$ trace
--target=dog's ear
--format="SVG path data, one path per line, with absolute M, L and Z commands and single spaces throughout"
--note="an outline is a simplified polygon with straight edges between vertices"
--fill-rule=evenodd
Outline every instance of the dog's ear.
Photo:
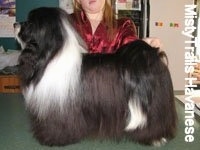
M 19 73 L 20 77 L 23 78 L 23 83 L 21 84 L 25 85 L 29 84 L 34 75 L 36 69 L 37 61 L 37 56 L 38 58 L 36 51 L 36 47 L 33 45 L 27 45 L 25 49 L 24 49 L 19 57 Z

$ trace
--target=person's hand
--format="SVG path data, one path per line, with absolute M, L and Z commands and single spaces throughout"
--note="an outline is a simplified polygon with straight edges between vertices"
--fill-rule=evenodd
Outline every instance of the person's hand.
M 199 63 L 195 66 L 194 71 L 192 74 L 192 77 L 197 78 L 198 81 L 200 81 L 200 63 Z
M 153 47 L 157 48 L 161 48 L 162 47 L 162 43 L 161 43 L 160 39 L 159 39 L 155 37 L 149 37 L 147 38 L 146 38 L 141 39 Z

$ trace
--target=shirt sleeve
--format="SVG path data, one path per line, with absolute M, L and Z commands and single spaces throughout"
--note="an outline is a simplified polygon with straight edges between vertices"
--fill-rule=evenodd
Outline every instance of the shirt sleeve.
M 123 18 L 123 19 L 118 20 L 118 30 L 116 38 L 118 38 L 115 40 L 119 42 L 117 42 L 118 44 L 117 48 L 118 47 L 119 48 L 124 45 L 130 42 L 134 41 L 138 39 L 137 34 L 136 27 L 132 20 L 127 18 Z

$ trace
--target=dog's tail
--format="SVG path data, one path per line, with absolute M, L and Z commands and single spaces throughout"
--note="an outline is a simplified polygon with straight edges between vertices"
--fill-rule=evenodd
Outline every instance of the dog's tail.
M 158 49 L 152 47 L 143 41 L 139 40 L 128 44 L 120 49 L 118 54 L 119 58 L 119 62 L 123 65 L 121 72 L 123 75 L 124 81 L 130 98 L 128 103 L 130 112 L 128 119 L 128 124 L 125 130 L 131 138 L 139 142 L 146 144 L 152 144 L 159 145 L 165 143 L 167 139 L 171 139 L 175 136 L 177 116 L 175 108 L 174 96 L 173 91 L 173 86 L 170 74 L 168 67 L 168 62 L 166 54 Z M 125 59 L 127 61 L 120 61 Z

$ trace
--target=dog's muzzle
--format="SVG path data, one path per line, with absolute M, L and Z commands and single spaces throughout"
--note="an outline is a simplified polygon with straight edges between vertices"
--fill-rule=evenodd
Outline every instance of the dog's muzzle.
M 20 23 L 17 22 L 13 24 L 13 27 L 16 28 L 20 28 Z
M 20 31 L 21 27 L 21 24 L 17 22 L 13 24 L 14 29 L 14 33 L 16 37 Z

